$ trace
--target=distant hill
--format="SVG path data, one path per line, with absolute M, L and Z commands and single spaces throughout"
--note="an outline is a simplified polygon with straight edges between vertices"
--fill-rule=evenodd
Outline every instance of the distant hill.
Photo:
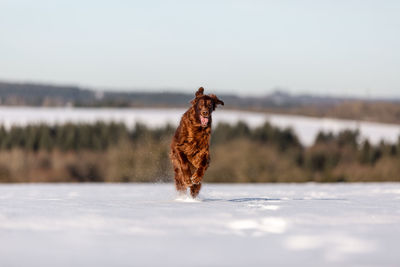
M 369 100 L 358 98 L 352 98 L 310 95 L 306 94 L 294 95 L 279 90 L 264 96 L 240 96 L 229 94 L 217 94 L 226 104 L 225 108 L 303 115 L 317 117 L 330 117 L 383 122 L 400 124 L 400 99 L 377 99 Z M 0 82 L 0 105 L 29 106 L 62 106 L 85 107 L 168 107 L 187 107 L 194 94 L 173 92 L 149 92 L 141 91 L 130 92 L 104 91 L 82 88 L 75 86 L 60 86 L 30 83 L 22 83 Z
M 5 105 L 51 106 L 100 106 L 123 107 L 172 107 L 187 106 L 188 102 L 193 98 L 193 94 L 170 92 L 126 92 L 104 91 L 98 91 L 90 89 L 85 89 L 74 86 L 58 86 L 42 84 L 26 83 L 18 83 L 0 82 L 0 104 Z M 274 93 L 260 97 L 241 97 L 229 94 L 218 94 L 230 107 L 241 108 L 255 108 L 278 107 L 293 107 L 307 105 L 333 105 L 348 100 L 344 98 L 330 97 L 324 97 L 308 95 L 291 95 L 282 91 L 275 91 Z
M 85 90 L 77 87 L 67 86 L 56 86 L 40 84 L 24 83 L 12 83 L 0 82 L 0 104 L 5 105 L 17 105 L 40 106 L 56 106 L 73 105 L 77 103 L 93 103 L 95 100 L 95 93 L 90 90 Z

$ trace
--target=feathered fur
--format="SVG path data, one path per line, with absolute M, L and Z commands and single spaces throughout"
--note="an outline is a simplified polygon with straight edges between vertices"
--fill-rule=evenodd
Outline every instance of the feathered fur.
M 225 105 L 215 94 L 204 95 L 204 90 L 201 86 L 195 94 L 195 98 L 191 102 L 192 106 L 183 114 L 179 125 L 172 139 L 170 156 L 172 161 L 174 171 L 175 185 L 178 192 L 185 193 L 188 187 L 190 187 L 190 193 L 193 198 L 197 197 L 201 188 L 201 184 L 204 174 L 210 163 L 210 153 L 209 151 L 212 119 L 211 114 L 215 109 L 217 105 Z

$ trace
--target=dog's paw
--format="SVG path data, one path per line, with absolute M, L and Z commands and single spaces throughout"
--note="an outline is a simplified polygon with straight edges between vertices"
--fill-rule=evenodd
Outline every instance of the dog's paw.
M 199 177 L 195 174 L 191 177 L 191 181 L 193 185 L 194 184 L 196 185 L 200 183 L 201 181 L 201 177 Z

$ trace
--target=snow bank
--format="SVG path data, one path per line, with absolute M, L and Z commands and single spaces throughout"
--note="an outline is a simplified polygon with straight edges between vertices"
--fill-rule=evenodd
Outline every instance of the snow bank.
M 118 184 L 50 185 L 44 184 L 0 185 L 0 266 L 180 266 L 371 266 L 398 266 L 400 262 L 397 243 L 400 238 L 400 215 L 399 208 L 400 184 L 392 183 L 376 184 L 311 184 L 205 185 L 198 200 L 193 201 L 183 197 L 177 198 L 172 184 Z

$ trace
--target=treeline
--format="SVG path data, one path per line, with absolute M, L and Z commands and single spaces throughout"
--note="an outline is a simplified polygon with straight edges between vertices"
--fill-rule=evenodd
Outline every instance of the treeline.
M 93 124 L 37 125 L 9 128 L 0 127 L 0 182 L 159 182 L 172 181 L 172 172 L 169 157 L 169 144 L 175 128 L 168 125 L 158 129 L 151 129 L 141 124 L 131 129 L 120 123 L 99 123 Z M 274 127 L 268 123 L 256 128 L 251 128 L 242 121 L 235 125 L 220 123 L 213 130 L 211 152 L 211 164 L 204 179 L 208 182 L 309 182 L 400 181 L 400 141 L 396 144 L 387 144 L 383 142 L 375 146 L 366 141 L 360 142 L 358 131 L 344 131 L 335 135 L 330 133 L 319 133 L 312 147 L 303 147 L 291 129 L 281 129 Z
M 21 127 L 15 126 L 8 130 L 1 126 L 0 129 L 0 149 L 4 150 L 8 150 L 16 148 L 20 148 L 26 151 L 33 151 L 35 152 L 43 150 L 50 151 L 56 149 L 61 151 L 78 150 L 91 150 L 98 151 L 105 150 L 110 147 L 118 145 L 121 141 L 129 141 L 133 142 L 145 138 L 150 138 L 159 139 L 164 136 L 172 134 L 172 126 L 167 126 L 163 128 L 151 130 L 144 125 L 140 124 L 136 125 L 135 130 L 131 131 L 122 123 L 110 123 L 98 122 L 94 124 L 75 124 L 69 123 L 61 125 L 50 126 L 45 124 L 39 125 L 32 125 Z

